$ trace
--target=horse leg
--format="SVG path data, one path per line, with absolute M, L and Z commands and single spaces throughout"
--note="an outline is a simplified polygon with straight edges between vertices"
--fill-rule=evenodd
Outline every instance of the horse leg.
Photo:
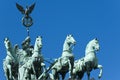
M 5 71 L 5 75 L 7 80 L 11 80 L 9 78 L 9 71 L 6 67 L 6 70 L 3 71 Z
M 6 65 L 7 65 L 4 60 L 3 65 L 3 69 L 5 73 L 6 79 L 9 80 L 9 71 Z
M 66 73 L 61 73 L 62 77 L 62 80 L 64 80 Z
M 70 76 L 72 80 L 73 78 L 73 73 L 74 61 L 74 57 L 70 57 L 68 61 L 69 65 Z
M 102 67 L 103 69 L 102 65 L 98 65 L 97 68 L 100 69 L 100 72 L 98 76 L 99 80 L 102 76 Z
M 58 74 L 56 69 L 54 69 L 53 68 L 52 73 L 54 80 L 58 80 Z
M 69 78 L 73 79 L 73 68 L 74 64 L 71 63 L 69 59 L 68 61 L 69 67 Z
M 9 74 L 9 79 L 12 80 L 12 76 L 11 65 L 7 65 Z
M 84 72 L 79 72 L 77 73 L 78 77 L 78 80 L 82 80 L 83 76 L 84 76 Z
M 31 80 L 31 77 L 30 70 L 26 68 L 25 73 L 25 79 L 27 80 Z
M 75 80 L 77 75 L 75 71 L 72 76 L 73 80 Z
M 87 71 L 88 80 L 90 80 L 90 73 L 91 72 Z
M 71 78 L 72 74 L 72 66 L 70 62 L 70 60 L 68 60 L 69 68 L 69 78 Z
M 54 80 L 54 78 L 53 74 L 49 73 L 49 79 L 47 80 Z

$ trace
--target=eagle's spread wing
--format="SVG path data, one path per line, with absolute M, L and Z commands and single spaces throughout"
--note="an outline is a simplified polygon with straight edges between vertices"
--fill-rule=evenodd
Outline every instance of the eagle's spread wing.
M 35 3 L 33 4 L 29 7 L 28 13 L 30 14 L 34 8 L 35 7 Z
M 16 7 L 17 7 L 19 11 L 21 11 L 22 14 L 25 14 L 25 11 L 23 7 L 17 3 L 16 2 Z

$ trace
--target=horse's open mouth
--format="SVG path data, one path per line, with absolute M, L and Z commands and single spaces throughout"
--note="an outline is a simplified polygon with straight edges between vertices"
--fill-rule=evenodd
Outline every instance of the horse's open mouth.
M 76 42 L 73 42 L 73 45 L 76 45 Z
M 99 51 L 100 49 L 100 47 L 96 48 L 96 51 Z
M 39 48 L 42 48 L 42 45 L 39 45 Z

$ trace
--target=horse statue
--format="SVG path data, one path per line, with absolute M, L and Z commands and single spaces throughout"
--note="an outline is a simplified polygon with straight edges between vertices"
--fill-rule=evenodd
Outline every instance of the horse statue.
M 36 39 L 34 47 L 34 49 L 32 57 L 32 62 L 35 72 L 35 73 L 37 80 L 39 76 L 46 70 L 45 65 L 43 61 L 44 61 L 43 57 L 41 53 L 42 45 L 42 37 L 40 36 L 39 35 Z
M 85 72 L 87 72 L 88 80 L 90 80 L 90 73 L 92 70 L 93 69 L 100 69 L 100 72 L 98 78 L 101 78 L 102 74 L 102 65 L 100 65 L 98 64 L 98 60 L 96 56 L 96 52 L 99 51 L 100 46 L 99 45 L 98 39 L 96 38 L 92 40 L 87 44 L 85 52 L 85 56 L 84 57 L 80 59 L 75 61 L 74 63 L 74 67 L 73 72 L 74 79 L 77 78 L 79 79 L 77 80 L 82 80 L 83 77 Z
M 18 61 L 16 57 L 16 52 L 15 54 L 17 47 L 16 45 L 13 49 L 9 39 L 7 38 L 5 38 L 4 43 L 6 48 L 7 54 L 7 55 L 3 62 L 3 68 L 5 73 L 5 77 L 6 75 L 7 80 L 17 80 L 18 74 Z
M 69 76 L 71 79 L 72 73 L 74 62 L 74 56 L 72 52 L 73 50 L 73 46 L 74 46 L 76 42 L 72 35 L 67 35 L 67 36 L 64 42 L 62 56 L 56 60 L 58 61 L 53 65 L 52 70 L 52 76 L 53 80 L 59 80 L 60 78 L 59 77 L 59 73 L 62 77 L 62 80 L 64 80 L 66 73 L 69 72 Z
M 19 68 L 19 72 L 20 76 L 19 75 L 19 80 L 37 80 L 37 79 L 42 73 L 45 69 L 45 64 L 43 62 L 43 58 L 41 52 L 40 54 L 42 47 L 42 37 L 40 36 L 39 35 L 36 39 L 34 47 L 32 56 L 30 57 L 29 58 L 29 59 L 24 65 Z

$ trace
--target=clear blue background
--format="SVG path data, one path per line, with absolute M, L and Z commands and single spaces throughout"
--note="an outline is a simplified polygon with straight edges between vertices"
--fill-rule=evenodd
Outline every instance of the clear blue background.
M 41 35 L 43 36 L 43 45 L 42 52 L 45 58 L 57 58 L 61 56 L 63 43 L 65 39 L 67 34 L 73 34 L 74 38 L 76 39 L 77 43 L 73 51 L 75 56 L 75 59 L 78 59 L 84 56 L 85 47 L 90 40 L 96 37 L 99 39 L 100 46 L 100 50 L 97 55 L 97 56 L 99 60 L 99 64 L 103 64 L 103 75 L 101 80 L 119 80 L 120 78 L 120 48 L 120 0 L 0 0 L 0 80 L 6 80 L 4 75 L 2 61 L 3 63 L 3 60 L 6 56 L 6 52 L 3 41 L 5 37 L 9 37 L 10 40 L 13 45 L 17 43 L 21 46 L 22 41 L 24 40 L 27 35 L 26 29 L 22 26 L 21 21 L 22 16 L 20 12 L 17 9 L 15 3 L 17 2 L 25 7 L 26 5 L 30 5 L 36 1 L 36 5 L 34 10 L 31 15 L 34 21 L 34 25 L 30 28 L 30 36 L 32 40 L 31 44 L 35 44 L 34 43 L 36 36 Z M 91 73 L 91 77 L 95 77 L 96 80 L 99 73 L 99 70 L 93 70 Z M 86 73 L 83 79 L 83 80 L 87 80 Z

